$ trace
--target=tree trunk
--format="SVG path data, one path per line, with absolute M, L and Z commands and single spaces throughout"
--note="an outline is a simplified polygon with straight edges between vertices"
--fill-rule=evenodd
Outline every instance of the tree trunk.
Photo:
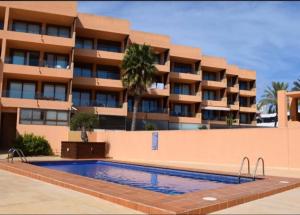
M 88 136 L 86 130 L 86 129 L 83 125 L 81 128 L 81 138 L 84 143 L 87 143 L 88 141 Z
M 132 118 L 131 131 L 134 131 L 135 130 L 136 122 L 136 116 L 138 109 L 138 107 L 140 99 L 139 97 L 135 97 L 134 100 L 133 113 Z

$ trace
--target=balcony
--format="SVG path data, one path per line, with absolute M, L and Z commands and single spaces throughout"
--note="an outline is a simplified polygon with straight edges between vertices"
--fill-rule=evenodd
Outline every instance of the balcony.
M 36 93 L 29 93 L 32 95 L 22 98 L 17 98 L 10 96 L 10 92 L 13 92 L 11 91 L 3 91 L 3 96 L 1 99 L 1 105 L 4 107 L 8 107 L 19 108 L 17 107 L 24 108 L 36 108 L 47 109 L 66 110 L 70 110 L 71 106 L 71 102 L 65 101 L 55 100 L 50 98 L 46 98 L 41 95 L 42 94 Z
M 26 42 L 38 44 L 43 45 L 48 45 L 55 46 L 66 47 L 70 49 L 75 46 L 75 42 L 74 38 L 68 38 L 52 36 L 39 34 L 28 33 L 12 31 L 6 31 L 4 35 L 2 36 L 6 37 L 6 39 L 14 41 Z
M 75 52 L 74 53 L 76 57 L 91 58 L 96 59 L 100 59 L 117 62 L 119 63 L 123 60 L 124 54 L 125 53 L 114 52 L 104 51 L 92 49 L 83 49 L 75 48 Z
M 167 109 L 163 108 L 157 108 L 159 109 L 148 111 L 142 110 L 138 110 L 137 115 L 137 119 L 152 120 L 169 120 L 169 115 Z M 128 117 L 131 118 L 132 118 L 132 109 L 130 110 L 128 110 Z
M 256 104 L 252 104 L 254 105 L 245 106 L 247 107 L 243 106 L 240 106 L 240 112 L 255 113 L 256 113 L 257 109 L 256 111 Z
M 251 97 L 256 96 L 256 89 L 254 88 L 250 90 L 244 90 L 240 89 L 239 94 L 240 92 L 240 96 Z
M 188 73 L 184 73 L 170 72 L 170 80 L 179 81 L 177 80 L 182 81 L 189 83 L 198 82 L 196 81 L 201 81 L 201 76 L 200 74 Z
M 229 110 L 234 110 L 238 111 L 239 109 L 239 102 L 236 102 L 232 104 L 228 104 L 228 107 L 231 109 Z
M 230 93 L 239 93 L 239 85 L 237 84 L 233 86 L 227 86 L 227 92 Z
M 208 88 L 212 89 L 227 88 L 227 80 L 225 79 L 221 80 L 223 81 L 218 81 L 204 80 L 201 82 L 202 86 Z
M 23 77 L 26 78 L 30 77 L 37 78 L 47 78 L 65 80 L 69 80 L 73 77 L 71 69 L 56 68 L 52 68 L 35 66 L 23 65 L 11 64 L 5 63 L 3 66 L 3 73 L 8 77 L 12 76 L 12 77 L 16 76 L 19 78 Z
M 98 115 L 103 115 L 122 116 L 127 116 L 127 103 L 125 103 L 118 105 L 112 105 L 100 103 L 99 101 L 87 101 L 85 105 L 77 105 L 73 103 L 74 106 L 80 111 L 87 112 L 91 112 Z
M 179 94 L 171 93 L 169 99 L 170 101 L 174 101 L 178 102 L 179 101 L 183 103 L 198 103 L 202 101 L 201 95 L 200 93 L 198 94 L 191 95 Z
M 80 86 L 84 86 L 95 87 L 110 90 L 123 90 L 124 88 L 122 83 L 121 80 L 108 79 L 89 77 L 74 77 L 73 80 L 73 85 Z
M 170 67 L 169 63 L 167 63 L 163 65 L 159 64 L 155 64 L 156 68 L 159 72 L 166 73 L 170 72 Z
M 202 102 L 202 106 L 207 106 L 222 107 L 227 107 L 227 98 L 225 97 L 220 100 L 204 100 L 203 98 Z
M 201 117 L 198 116 L 198 114 L 190 113 L 180 113 L 172 111 L 170 113 L 169 122 L 176 123 L 201 123 Z

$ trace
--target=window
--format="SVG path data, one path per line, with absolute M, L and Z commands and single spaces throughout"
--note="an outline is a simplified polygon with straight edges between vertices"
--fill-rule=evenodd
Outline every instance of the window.
M 41 24 L 39 23 L 28 22 L 18 21 L 13 21 L 12 28 L 13 31 L 28 33 L 39 34 L 41 34 Z
M 240 90 L 249 90 L 248 82 L 244 81 L 239 81 L 239 86 Z
M 91 104 L 90 97 L 91 99 L 91 93 L 88 91 L 84 91 L 74 90 L 72 94 L 72 98 L 73 100 L 74 106 L 90 106 Z
M 43 125 L 41 124 L 48 125 L 57 125 L 66 126 L 68 125 L 69 117 L 68 111 L 45 110 L 39 109 L 21 109 L 20 112 L 20 124 L 32 124 Z
M 174 63 L 173 72 L 182 73 L 193 73 L 192 64 L 176 63 Z
M 77 77 L 92 77 L 92 64 L 80 63 L 75 63 L 74 68 L 74 76 Z
M 91 39 L 78 37 L 77 36 L 76 41 L 75 47 L 77 48 L 92 49 L 93 49 L 93 39 Z
M 217 81 L 217 74 L 213 72 L 203 72 L 203 80 L 213 81 Z
M 25 65 L 25 60 L 26 52 L 24 51 L 19 51 L 15 50 L 17 51 L 12 51 L 12 64 L 23 65 Z
M 57 84 L 44 84 L 43 89 L 43 99 L 57 100 L 66 101 L 66 87 L 65 85 Z
M 216 93 L 216 91 L 209 90 L 205 90 L 204 92 L 203 90 L 203 99 L 206 100 L 217 100 Z
M 157 64 L 161 64 L 161 55 L 159 54 L 154 54 L 154 59 L 155 59 L 154 63 Z
M 192 115 L 190 111 L 191 108 L 190 105 L 186 104 L 175 104 L 174 103 L 173 108 L 171 112 L 171 115 L 176 116 L 190 116 Z
M 39 52 L 33 51 L 14 50 L 11 50 L 11 63 L 13 64 L 22 65 L 39 66 L 39 56 L 40 56 Z
M 52 68 L 59 68 L 68 69 L 69 67 L 69 59 L 67 55 L 63 55 L 55 54 L 46 53 L 45 56 L 45 66 Z
M 203 119 L 206 120 L 217 120 L 217 114 L 215 110 L 204 110 L 203 113 Z
M 139 108 L 141 112 L 149 112 L 151 113 L 160 112 L 159 103 L 159 101 L 155 99 L 143 99 L 141 103 Z
M 227 103 L 230 105 L 232 105 L 236 102 L 237 96 L 236 94 L 228 94 L 227 97 Z
M 230 87 L 234 87 L 234 86 L 236 83 L 237 77 L 229 77 L 227 80 L 227 86 Z
M 241 108 L 242 107 L 248 107 L 248 101 L 247 97 L 240 97 L 239 100 Z
M 118 107 L 118 97 L 117 93 L 107 93 L 97 92 L 96 97 L 96 102 L 97 106 L 106 107 Z
M 173 93 L 176 94 L 191 95 L 191 86 L 188 84 L 175 83 L 173 89 Z
M 9 84 L 8 97 L 13 98 L 19 98 L 34 99 L 35 97 L 35 83 L 29 83 L 23 82 L 25 83 L 19 82 L 10 81 Z
M 97 49 L 99 50 L 113 52 L 121 52 L 121 42 L 114 41 L 102 40 L 98 40 L 98 42 Z
M 109 79 L 119 80 L 120 78 L 120 69 L 118 67 L 112 66 L 101 65 L 97 67 L 96 77 L 98 78 Z
M 249 124 L 249 120 L 250 122 L 248 115 L 245 113 L 240 113 L 240 123 L 247 124 Z
M 70 38 L 70 28 L 68 27 L 62 26 L 48 25 L 47 28 L 47 35 L 54 36 L 69 38 Z

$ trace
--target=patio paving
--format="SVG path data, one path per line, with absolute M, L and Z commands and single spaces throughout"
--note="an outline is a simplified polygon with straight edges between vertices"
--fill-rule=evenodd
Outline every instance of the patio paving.
M 136 211 L 110 202 L 88 195 L 67 189 L 40 181 L 11 173 L 7 171 L 0 170 L 0 214 L 141 214 L 141 212 Z
M 0 193 L 3 193 L 0 197 L 0 214 L 22 214 L 26 213 L 37 214 L 35 213 L 44 214 L 96 214 L 141 214 L 141 212 L 130 209 L 101 199 L 88 195 L 60 187 L 22 176 L 11 173 L 6 171 L 0 170 Z M 296 188 L 288 191 L 246 203 L 222 210 L 213 213 L 215 214 L 284 214 L 300 214 L 300 188 Z M 195 168 L 215 170 L 230 171 L 234 172 L 239 166 L 221 165 L 214 165 L 194 163 L 174 162 L 163 162 L 159 161 L 152 164 L 160 164 Z M 294 177 L 300 178 L 300 170 L 296 169 L 271 168 L 267 168 L 267 174 L 272 175 Z M 28 158 L 31 160 L 59 160 L 62 158 L 56 157 L 40 157 L 36 158 Z M 4 155 L 0 155 L 0 159 L 6 158 Z M 143 162 L 139 160 L 138 162 Z

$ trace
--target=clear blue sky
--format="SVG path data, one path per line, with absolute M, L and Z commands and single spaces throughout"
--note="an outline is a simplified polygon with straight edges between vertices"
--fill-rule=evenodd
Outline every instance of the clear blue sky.
M 202 54 L 225 57 L 230 64 L 237 64 L 239 67 L 256 70 L 257 74 L 257 80 L 258 100 L 266 86 L 272 81 L 281 81 L 288 82 L 291 88 L 293 81 L 300 77 L 300 2 L 133 2 L 120 2 L 116 1 L 112 2 L 78 2 L 78 10 L 81 12 L 127 19 L 131 21 L 133 29 L 161 34 L 170 35 L 173 43 L 198 47 L 202 49 Z

